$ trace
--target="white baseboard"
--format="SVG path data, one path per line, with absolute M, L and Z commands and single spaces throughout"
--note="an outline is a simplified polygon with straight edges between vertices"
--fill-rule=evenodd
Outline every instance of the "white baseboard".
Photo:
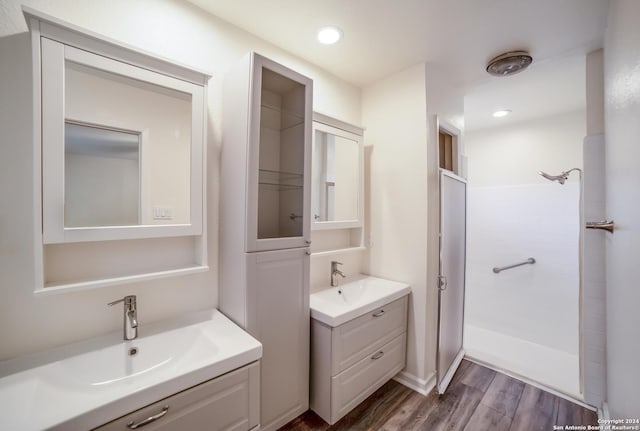
M 392 379 L 411 389 L 423 395 L 427 395 L 435 388 L 436 384 L 436 374 L 432 373 L 427 379 L 421 379 L 405 371 L 401 371 Z
M 608 423 L 607 421 L 611 420 L 608 404 L 607 402 L 603 402 L 602 407 L 603 408 L 599 408 L 597 412 L 598 414 L 599 423 Z

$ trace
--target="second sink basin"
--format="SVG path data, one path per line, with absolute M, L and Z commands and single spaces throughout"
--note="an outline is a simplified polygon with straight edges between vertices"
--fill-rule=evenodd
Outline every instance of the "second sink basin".
M 369 276 L 335 287 L 323 290 L 310 295 L 311 317 L 332 327 L 338 326 L 362 314 L 373 310 L 392 301 L 409 294 L 412 288 L 407 284 Z

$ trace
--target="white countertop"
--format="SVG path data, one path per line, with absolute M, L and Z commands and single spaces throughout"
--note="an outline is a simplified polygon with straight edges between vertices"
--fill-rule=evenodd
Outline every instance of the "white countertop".
M 130 412 L 260 359 L 262 355 L 262 345 L 217 310 L 194 313 L 177 320 L 140 327 L 137 340 L 123 341 L 121 331 L 101 337 L 33 355 L 0 362 L 0 418 L 1 428 L 8 431 L 89 429 L 99 426 Z M 132 347 L 139 347 L 139 356 L 129 357 L 126 352 Z M 106 358 L 110 362 L 100 363 L 101 358 Z
M 369 276 L 363 277 L 336 287 L 327 288 L 310 295 L 310 305 L 312 318 L 332 327 L 338 326 L 363 314 L 374 310 L 384 305 L 409 294 L 412 290 L 408 284 Z

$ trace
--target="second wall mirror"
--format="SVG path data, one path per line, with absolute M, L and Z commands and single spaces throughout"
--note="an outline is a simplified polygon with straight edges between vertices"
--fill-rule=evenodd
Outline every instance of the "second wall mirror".
M 363 189 L 363 176 L 364 154 L 362 138 L 362 131 L 359 127 L 350 125 L 322 114 L 314 113 L 313 132 L 312 175 L 312 230 L 362 227 L 363 223 L 364 194 Z

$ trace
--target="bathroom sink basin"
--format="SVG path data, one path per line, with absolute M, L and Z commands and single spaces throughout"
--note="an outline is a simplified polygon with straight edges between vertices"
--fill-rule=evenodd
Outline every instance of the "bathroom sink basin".
M 65 386 L 72 390 L 101 390 L 111 385 L 124 384 L 131 380 L 142 381 L 157 378 L 156 374 L 166 373 L 180 366 L 197 360 L 201 357 L 214 356 L 217 350 L 216 345 L 203 333 L 200 327 L 188 327 L 141 337 L 134 340 L 125 341 L 85 353 L 73 356 L 51 364 L 43 375 L 43 380 L 51 384 Z
M 192 314 L 176 320 L 140 327 L 138 339 L 123 341 L 122 331 L 49 351 L 7 361 L 0 362 L 0 414 L 3 429 L 42 430 L 92 429 L 135 410 L 260 359 L 262 352 L 261 344 L 215 309 Z
M 367 276 L 339 286 L 325 289 L 310 295 L 311 317 L 332 327 L 338 326 L 364 313 L 372 311 L 386 304 L 409 294 L 412 288 L 407 284 L 375 277 Z

